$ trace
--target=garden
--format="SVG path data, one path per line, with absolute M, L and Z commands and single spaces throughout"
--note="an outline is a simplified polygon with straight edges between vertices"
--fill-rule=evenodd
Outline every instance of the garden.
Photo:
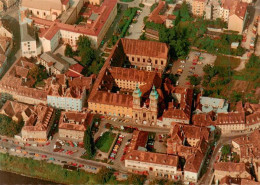
M 110 39 L 108 43 L 108 47 L 111 47 L 116 44 L 117 40 L 121 38 L 125 37 L 125 35 L 129 35 L 130 33 L 128 31 L 130 25 L 133 21 L 133 20 L 137 13 L 137 10 L 140 9 L 135 7 L 133 8 L 129 8 L 125 11 L 123 16 L 121 20 L 119 21 L 118 26 L 118 27 L 113 34 L 112 38 Z
M 17 122 L 13 121 L 12 119 L 5 115 L 1 114 L 0 115 L 0 135 L 3 135 L 7 136 L 12 137 L 17 134 L 20 133 L 21 130 L 24 124 L 24 122 L 23 121 Z
M 112 147 L 111 146 L 116 138 L 116 134 L 108 131 L 109 132 L 106 132 L 96 141 L 95 146 L 101 151 L 106 153 L 110 151 L 108 150 Z

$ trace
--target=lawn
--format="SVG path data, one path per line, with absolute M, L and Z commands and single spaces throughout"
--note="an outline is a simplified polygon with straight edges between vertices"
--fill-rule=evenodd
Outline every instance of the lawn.
M 233 69 L 237 68 L 240 64 L 241 61 L 239 61 L 241 60 L 236 58 L 224 56 L 217 56 L 217 58 L 215 62 L 215 66 L 228 67 L 230 66 L 232 70 Z
M 89 173 L 82 170 L 76 171 L 69 171 L 65 169 L 62 168 L 62 166 L 50 163 L 43 161 L 34 160 L 30 158 L 22 158 L 5 154 L 0 153 L 0 169 L 6 171 L 14 172 L 19 174 L 23 174 L 29 176 L 42 179 L 51 181 L 63 184 L 96 184 L 95 179 L 95 174 Z
M 111 132 L 105 132 L 101 137 L 96 143 L 96 146 L 100 151 L 105 152 L 107 153 L 109 150 L 114 140 L 115 140 L 116 134 Z

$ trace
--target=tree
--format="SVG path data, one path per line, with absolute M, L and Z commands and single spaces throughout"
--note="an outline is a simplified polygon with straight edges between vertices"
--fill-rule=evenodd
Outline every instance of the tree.
M 64 52 L 65 56 L 69 57 L 73 57 L 74 55 L 74 53 L 72 47 L 68 44 L 67 44 Z
M 93 49 L 92 47 L 91 49 L 91 42 L 88 37 L 84 36 L 80 36 L 77 42 L 79 56 L 81 57 L 81 63 L 86 66 L 90 65 L 95 58 L 95 53 Z
M 223 155 L 227 155 L 230 154 L 231 150 L 231 149 L 230 145 L 223 145 L 222 149 L 221 150 Z
M 95 180 L 100 184 L 105 184 L 109 181 L 113 174 L 113 170 L 105 167 L 102 167 L 100 171 L 99 170 L 98 174 L 95 175 Z
M 13 121 L 12 119 L 5 115 L 0 114 L 0 135 L 4 135 L 7 136 L 12 137 L 17 134 L 20 133 L 21 130 L 24 124 L 24 122 L 23 121 L 17 122 Z
M 147 177 L 144 175 L 140 175 L 132 174 L 128 176 L 128 180 L 127 178 L 129 184 L 139 185 L 143 185 L 146 180 Z
M 84 140 L 83 138 L 84 143 L 84 147 L 86 151 L 87 156 L 86 157 L 90 159 L 91 158 L 92 158 L 95 152 L 95 146 L 94 141 L 90 127 L 88 126 L 84 134 Z
M 188 76 L 188 78 L 191 84 L 195 86 L 199 85 L 201 81 L 201 77 L 192 76 Z
M 181 20 L 181 18 L 180 11 L 178 11 L 176 18 L 174 22 L 174 26 L 177 26 Z

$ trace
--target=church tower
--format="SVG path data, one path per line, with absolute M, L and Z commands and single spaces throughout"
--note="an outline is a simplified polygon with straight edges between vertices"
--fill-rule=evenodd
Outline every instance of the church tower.
M 142 93 L 137 83 L 136 88 L 134 91 L 132 97 L 133 95 L 133 109 L 139 109 L 140 108 L 141 100 L 141 95 Z
M 158 108 L 158 98 L 159 96 L 157 90 L 156 91 L 155 86 L 153 86 L 152 90 L 149 97 L 150 99 L 150 110 L 154 112 L 157 112 Z

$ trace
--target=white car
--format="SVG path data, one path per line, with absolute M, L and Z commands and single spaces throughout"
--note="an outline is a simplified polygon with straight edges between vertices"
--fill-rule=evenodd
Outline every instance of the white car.
M 179 85 L 179 81 L 177 81 L 176 84 L 177 87 Z
M 185 63 L 184 59 L 183 61 L 182 59 L 181 63 Z
M 182 65 L 179 67 L 183 68 L 186 66 Z

